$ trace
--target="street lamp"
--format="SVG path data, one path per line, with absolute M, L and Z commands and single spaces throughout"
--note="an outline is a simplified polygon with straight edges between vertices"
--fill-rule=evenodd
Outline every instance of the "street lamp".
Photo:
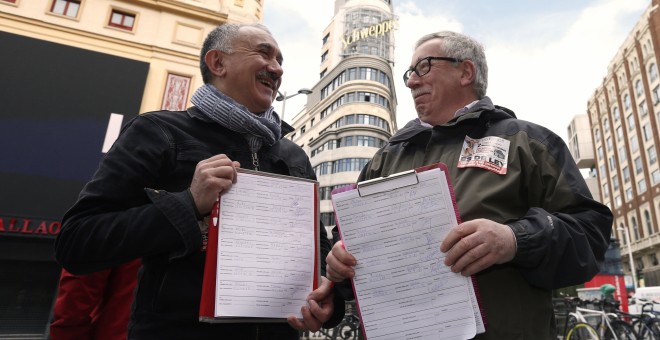
M 281 120 L 284 120 L 285 108 L 286 100 L 295 96 L 302 94 L 308 95 L 312 93 L 312 90 L 311 90 L 307 88 L 301 88 L 296 93 L 287 96 L 287 92 L 285 90 L 283 93 L 278 90 L 278 94 L 279 94 L 276 98 L 277 101 L 282 101 L 282 105 Z
M 627 228 L 619 227 L 616 229 L 625 233 L 625 236 L 627 240 L 628 255 L 629 259 L 629 264 L 632 275 L 633 281 L 633 287 L 636 292 L 637 286 L 636 268 L 634 266 L 634 262 L 632 253 L 631 240 L 629 231 Z

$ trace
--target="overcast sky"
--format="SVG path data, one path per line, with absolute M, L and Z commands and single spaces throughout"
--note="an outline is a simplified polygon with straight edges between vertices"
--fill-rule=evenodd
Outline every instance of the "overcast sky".
M 394 78 L 398 102 L 397 123 L 400 128 L 416 116 L 409 90 L 403 85 L 402 74 L 410 65 L 414 42 L 424 34 L 444 30 L 454 30 L 470 35 L 485 45 L 489 69 L 489 84 L 487 94 L 495 104 L 510 108 L 522 119 L 546 126 L 566 140 L 568 125 L 574 115 L 586 113 L 587 101 L 601 83 L 616 52 L 650 3 L 649 0 L 393 0 L 394 14 L 399 18 L 399 28 L 395 33 L 395 55 Z M 280 90 L 291 94 L 302 88 L 312 88 L 318 81 L 323 30 L 328 26 L 334 14 L 334 0 L 264 0 L 264 24 L 270 28 L 284 54 L 284 78 Z M 304 107 L 305 99 L 301 95 L 287 100 L 285 116 L 287 122 Z M 275 102 L 276 111 L 281 112 L 281 102 Z

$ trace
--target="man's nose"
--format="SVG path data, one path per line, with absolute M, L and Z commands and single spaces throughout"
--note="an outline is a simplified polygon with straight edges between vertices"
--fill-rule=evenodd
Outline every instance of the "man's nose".
M 419 83 L 419 77 L 413 72 L 412 72 L 408 79 L 405 82 L 405 86 L 409 88 L 413 88 L 417 86 Z
M 279 62 L 273 61 L 269 62 L 268 71 L 273 73 L 274 74 L 279 78 L 283 75 L 283 69 Z

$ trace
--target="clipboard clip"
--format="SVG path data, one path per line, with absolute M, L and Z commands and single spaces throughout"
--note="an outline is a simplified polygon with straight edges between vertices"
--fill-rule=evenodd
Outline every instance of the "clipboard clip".
M 416 171 L 414 169 L 397 173 L 382 177 L 372 179 L 357 183 L 358 196 L 362 197 L 406 186 L 415 185 L 419 183 L 419 179 Z

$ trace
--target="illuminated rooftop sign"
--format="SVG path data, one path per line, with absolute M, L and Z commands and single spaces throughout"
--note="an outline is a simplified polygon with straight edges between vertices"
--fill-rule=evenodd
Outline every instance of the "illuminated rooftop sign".
M 343 49 L 346 49 L 351 44 L 365 38 L 370 37 L 375 37 L 384 36 L 386 33 L 398 28 L 399 26 L 398 20 L 394 19 L 389 19 L 373 25 L 361 28 L 356 29 L 342 37 Z

